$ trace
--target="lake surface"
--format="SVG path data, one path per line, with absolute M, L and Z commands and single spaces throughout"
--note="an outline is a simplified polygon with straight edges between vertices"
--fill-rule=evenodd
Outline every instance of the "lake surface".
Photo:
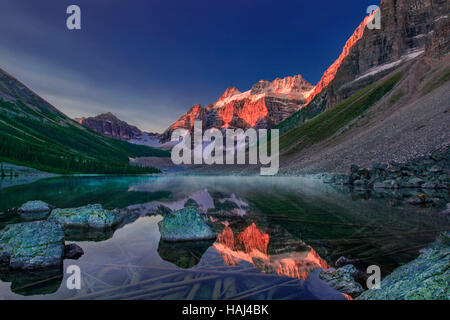
M 321 269 L 329 268 L 341 256 L 358 259 L 360 268 L 375 264 L 379 265 L 384 275 L 390 273 L 394 268 L 415 258 L 421 249 L 433 242 L 438 232 L 449 229 L 448 218 L 439 216 L 436 209 L 404 207 L 400 205 L 402 194 L 353 193 L 348 190 L 325 185 L 311 178 L 289 177 L 215 177 L 177 176 L 131 177 L 84 177 L 50 178 L 27 184 L 0 189 L 0 212 L 19 207 L 23 202 L 39 199 L 61 208 L 98 203 L 109 209 L 128 208 L 134 215 L 125 224 L 113 232 L 94 237 L 70 239 L 82 247 L 85 253 L 79 260 L 65 260 L 63 270 L 27 274 L 21 273 L 0 273 L 0 299 L 346 299 L 343 295 L 331 288 L 317 276 Z M 211 221 L 220 226 L 217 240 L 174 244 L 161 241 L 157 223 L 163 218 L 151 209 L 161 204 L 172 209 L 182 208 L 189 198 L 199 205 L 201 210 L 211 214 Z M 65 271 L 69 265 L 79 265 L 82 275 L 81 290 L 69 290 L 66 285 L 67 275 Z M 0 215 L 0 229 L 11 223 L 27 221 L 13 212 Z

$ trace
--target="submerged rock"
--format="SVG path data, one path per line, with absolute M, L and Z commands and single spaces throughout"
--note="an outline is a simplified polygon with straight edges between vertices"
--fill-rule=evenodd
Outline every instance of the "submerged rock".
M 118 225 L 123 221 L 124 217 L 120 212 L 103 209 L 100 204 L 95 204 L 93 205 L 89 205 L 77 208 L 55 209 L 53 210 L 48 219 L 60 222 L 64 227 L 73 228 L 107 229 L 113 228 Z
M 450 300 L 450 287 L 449 283 L 450 275 L 450 232 L 444 232 L 439 235 L 435 243 L 423 251 L 419 257 L 409 263 L 398 268 L 384 279 L 381 282 L 381 288 L 376 290 L 368 290 L 363 293 L 357 298 L 363 300 Z
M 76 260 L 80 258 L 84 253 L 84 251 L 81 247 L 76 244 L 69 244 L 65 246 L 64 251 L 64 258 L 67 259 L 71 259 Z
M 357 269 L 351 264 L 348 264 L 336 270 L 335 269 L 325 270 L 320 273 L 319 278 L 323 280 L 329 284 L 333 288 L 343 293 L 347 294 L 351 296 L 356 296 L 365 290 L 363 288 L 355 279 L 358 275 Z
M 18 210 L 19 213 L 31 213 L 48 212 L 52 209 L 50 205 L 47 203 L 40 200 L 35 200 L 33 201 L 29 201 L 22 205 Z
M 203 219 L 197 208 L 190 207 L 178 210 L 170 214 L 165 216 L 163 220 L 158 223 L 160 233 L 162 240 L 171 242 L 184 241 L 207 240 L 216 238 L 216 233 L 211 228 Z
M 404 201 L 405 204 L 416 205 L 422 205 L 430 203 L 434 202 L 433 201 L 427 194 L 419 194 L 411 197 Z
M 211 247 L 214 241 L 213 240 L 209 240 L 190 242 L 168 242 L 161 240 L 158 246 L 158 253 L 160 257 L 164 260 L 174 264 L 179 267 L 186 269 L 191 268 L 198 264 L 206 250 Z
M 9 225 L 0 232 L 0 266 L 4 268 L 27 270 L 57 267 L 61 266 L 64 253 L 64 233 L 62 225 L 55 221 L 36 221 Z

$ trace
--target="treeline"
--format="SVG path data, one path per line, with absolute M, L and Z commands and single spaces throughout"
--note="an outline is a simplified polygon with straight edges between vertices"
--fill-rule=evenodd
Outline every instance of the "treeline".
M 136 167 L 128 164 L 110 163 L 93 159 L 88 159 L 72 154 L 62 155 L 48 150 L 44 151 L 40 146 L 36 146 L 28 142 L 21 141 L 0 131 L 0 160 L 20 165 L 33 167 L 40 170 L 64 174 L 82 173 L 87 174 L 93 173 L 102 174 L 133 174 L 154 173 L 161 172 L 158 169 L 149 167 Z

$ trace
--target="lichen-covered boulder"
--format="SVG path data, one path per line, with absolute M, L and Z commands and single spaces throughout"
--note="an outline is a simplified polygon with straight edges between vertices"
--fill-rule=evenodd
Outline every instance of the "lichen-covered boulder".
M 64 233 L 62 225 L 55 221 L 48 221 L 36 221 L 9 225 L 0 232 L 0 267 L 14 270 L 18 269 L 23 270 L 30 270 L 57 267 L 61 266 L 62 261 L 64 254 Z
M 319 278 L 323 280 L 329 284 L 333 288 L 343 293 L 347 294 L 351 296 L 356 296 L 365 290 L 363 288 L 359 283 L 354 280 L 358 276 L 358 272 L 356 268 L 352 265 L 348 264 L 336 270 L 325 270 L 320 273 Z
M 450 300 L 450 233 L 446 232 L 441 234 L 433 245 L 423 251 L 419 257 L 409 263 L 398 268 L 380 282 L 380 289 L 374 290 L 368 290 L 363 293 L 357 298 L 363 300 Z
M 32 200 L 34 201 L 29 201 L 22 205 L 18 210 L 19 213 L 33 213 L 44 212 L 48 212 L 51 210 L 51 206 L 47 203 L 43 201 L 39 200 Z
M 123 221 L 124 217 L 121 213 L 104 209 L 100 204 L 95 204 L 93 205 L 89 205 L 77 208 L 55 209 L 51 213 L 48 219 L 59 222 L 67 228 L 75 228 L 98 229 L 109 229 L 118 225 Z
M 216 234 L 206 222 L 205 222 L 197 208 L 189 207 L 175 211 L 165 216 L 163 220 L 158 223 L 160 233 L 162 240 L 171 242 L 184 241 L 207 240 L 216 238 Z

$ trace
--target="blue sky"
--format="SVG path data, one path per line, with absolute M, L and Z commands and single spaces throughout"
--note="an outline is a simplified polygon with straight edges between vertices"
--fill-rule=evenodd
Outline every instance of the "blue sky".
M 162 131 L 194 104 L 206 105 L 217 100 L 227 87 L 236 86 L 243 92 L 260 79 L 272 79 L 299 74 L 315 85 L 324 71 L 339 55 L 345 42 L 362 20 L 369 5 L 380 4 L 378 0 L 321 1 L 283 0 L 272 1 L 234 0 L 221 1 L 211 0 L 184 1 L 162 0 L 1 0 L 0 8 L 0 66 L 71 117 L 88 116 L 110 111 L 126 121 L 148 131 Z M 72 4 L 80 5 L 82 15 L 82 30 L 70 31 L 66 28 L 66 8 Z

